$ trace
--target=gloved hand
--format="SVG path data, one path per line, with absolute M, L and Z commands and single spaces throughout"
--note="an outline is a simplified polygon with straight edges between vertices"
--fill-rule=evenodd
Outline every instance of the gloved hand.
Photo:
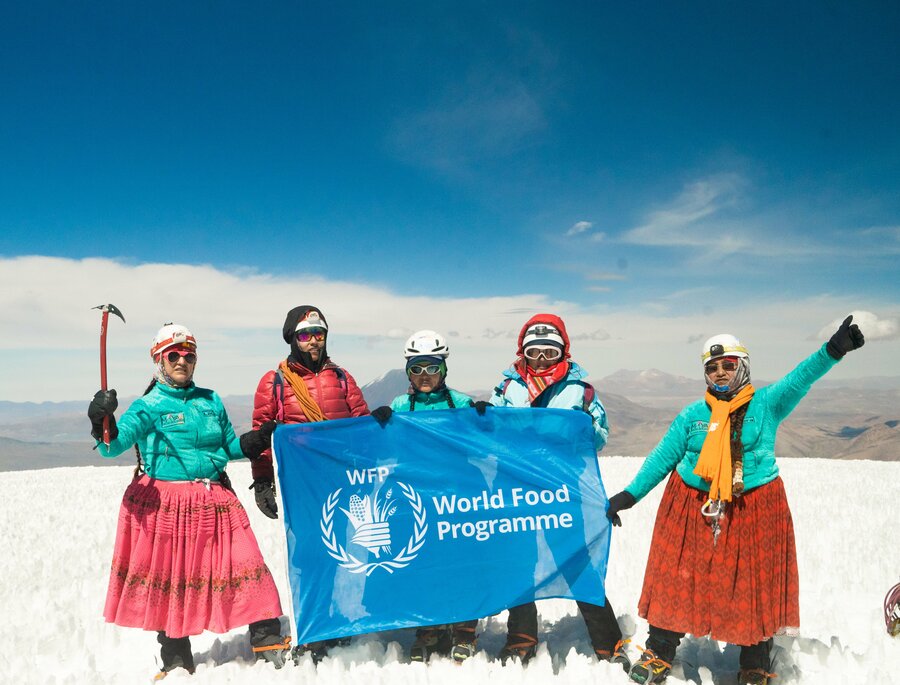
M 263 452 L 270 448 L 271 440 L 271 436 L 276 426 L 275 420 L 269 420 L 260 425 L 258 429 L 249 431 L 240 436 L 240 447 L 245 456 L 252 461 L 260 458 Z
M 863 346 L 865 342 L 864 336 L 857 324 L 852 324 L 853 315 L 851 315 L 846 318 L 838 329 L 833 335 L 826 345 L 826 349 L 829 355 L 834 359 L 839 360 L 843 358 L 847 352 L 857 349 Z
M 92 425 L 91 435 L 97 440 L 103 440 L 103 421 L 104 417 L 109 417 L 109 429 L 110 439 L 115 439 L 118 434 L 115 420 L 114 413 L 118 406 L 116 389 L 111 389 L 105 391 L 101 390 L 96 393 L 89 405 L 87 413 Z
M 490 402 L 482 400 L 474 402 L 473 406 L 479 416 L 484 416 L 486 409 L 493 406 Z
M 393 412 L 390 406 L 383 405 L 371 411 L 371 416 L 383 427 L 387 424 Z
M 257 506 L 263 514 L 269 518 L 274 519 L 278 519 L 278 509 L 276 499 L 276 490 L 274 482 L 267 478 L 261 477 L 255 479 L 249 488 L 254 490 L 255 499 Z
M 635 497 L 628 492 L 623 490 L 609 498 L 609 504 L 606 515 L 611 522 L 613 526 L 622 526 L 622 522 L 617 512 L 631 508 L 636 502 Z

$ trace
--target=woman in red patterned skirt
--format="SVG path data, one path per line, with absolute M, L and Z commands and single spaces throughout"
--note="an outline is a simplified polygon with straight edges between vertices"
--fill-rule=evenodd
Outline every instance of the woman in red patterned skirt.
M 114 414 L 117 407 L 116 390 L 98 391 L 87 410 L 101 456 L 115 457 L 135 445 L 139 450 L 139 467 L 122 500 L 104 615 L 109 623 L 157 632 L 163 663 L 157 681 L 178 667 L 194 672 L 194 662 L 189 637 L 207 630 L 222 633 L 249 623 L 251 647 L 257 657 L 283 667 L 291 638 L 281 638 L 280 618 L 282 611 L 275 583 L 263 559 L 245 511 L 231 487 L 225 469 L 230 460 L 246 457 L 256 460 L 269 445 L 274 421 L 237 438 L 217 393 L 194 385 L 193 376 L 198 357 L 195 338 L 185 326 L 167 323 L 157 334 L 149 351 L 156 367 L 153 383 L 116 422 Z M 102 443 L 104 419 L 109 424 L 109 444 Z
M 705 342 L 701 355 L 707 387 L 706 397 L 682 410 L 628 487 L 611 498 L 607 516 L 620 526 L 619 511 L 630 508 L 666 477 L 670 476 L 657 514 L 638 613 L 650 623 L 646 650 L 628 674 L 635 683 L 656 683 L 666 679 L 679 642 L 686 632 L 741 646 L 739 684 L 767 685 L 771 677 L 770 650 L 774 634 L 796 632 L 799 627 L 799 586 L 792 519 L 774 452 L 777 428 L 814 384 L 848 352 L 864 345 L 864 336 L 849 315 L 829 341 L 778 382 L 757 390 L 751 385 L 748 350 L 732 335 L 716 335 Z

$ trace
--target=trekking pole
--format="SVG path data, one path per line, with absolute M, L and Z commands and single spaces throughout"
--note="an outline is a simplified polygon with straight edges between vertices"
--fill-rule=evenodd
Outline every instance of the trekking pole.
M 108 389 L 107 384 L 107 372 L 106 349 L 107 327 L 109 314 L 112 313 L 122 319 L 123 323 L 125 322 L 124 317 L 119 309 L 113 304 L 105 304 L 93 308 L 102 310 L 100 337 L 100 360 L 101 390 L 105 391 Z M 109 417 L 104 415 L 103 422 L 103 441 L 106 446 L 110 445 L 109 424 Z

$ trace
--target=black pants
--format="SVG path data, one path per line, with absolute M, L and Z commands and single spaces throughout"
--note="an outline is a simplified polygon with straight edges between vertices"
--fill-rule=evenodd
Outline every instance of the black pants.
M 622 636 L 613 608 L 608 599 L 603 607 L 584 602 L 577 602 L 578 607 L 585 622 L 588 634 L 593 648 L 611 652 Z M 533 602 L 510 608 L 507 626 L 508 634 L 518 633 L 527 635 L 537 638 L 537 610 L 536 603 Z
M 647 648 L 651 650 L 661 659 L 671 664 L 678 646 L 684 634 L 659 628 L 651 625 L 647 642 Z M 762 669 L 767 672 L 771 669 L 770 652 L 773 640 L 769 638 L 756 644 L 748 646 L 740 645 L 740 656 L 739 660 L 741 669 Z
M 163 665 L 162 670 L 168 672 L 180 667 L 193 672 L 195 667 L 189 637 L 173 638 L 168 637 L 163 631 L 159 631 L 157 635 L 157 640 L 161 646 L 160 652 Z
M 173 638 L 167 636 L 163 631 L 159 631 L 156 638 L 161 646 L 160 652 L 164 671 L 170 671 L 180 667 L 192 671 L 195 667 L 189 637 Z M 280 619 L 274 618 L 251 623 L 249 627 L 251 645 L 255 647 L 267 646 L 280 643 L 282 639 L 280 632 Z

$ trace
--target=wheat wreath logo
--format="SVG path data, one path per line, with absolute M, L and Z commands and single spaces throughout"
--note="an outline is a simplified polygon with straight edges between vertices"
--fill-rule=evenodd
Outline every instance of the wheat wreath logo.
M 364 573 L 369 576 L 375 569 L 381 568 L 390 573 L 407 566 L 417 557 L 419 550 L 424 543 L 427 530 L 426 512 L 419 494 L 409 485 L 397 481 L 397 486 L 413 512 L 414 522 L 413 531 L 406 544 L 395 556 L 391 557 L 392 544 L 390 520 L 397 510 L 402 501 L 394 496 L 393 488 L 388 488 L 383 497 L 379 491 L 361 498 L 357 493 L 349 498 L 349 510 L 338 506 L 341 488 L 331 493 L 323 506 L 320 527 L 322 534 L 321 539 L 331 557 L 338 561 L 340 566 L 353 573 Z M 354 528 L 354 533 L 350 541 L 365 548 L 375 557 L 376 561 L 366 562 L 359 560 L 338 543 L 334 530 L 334 517 L 337 509 L 345 514 Z

